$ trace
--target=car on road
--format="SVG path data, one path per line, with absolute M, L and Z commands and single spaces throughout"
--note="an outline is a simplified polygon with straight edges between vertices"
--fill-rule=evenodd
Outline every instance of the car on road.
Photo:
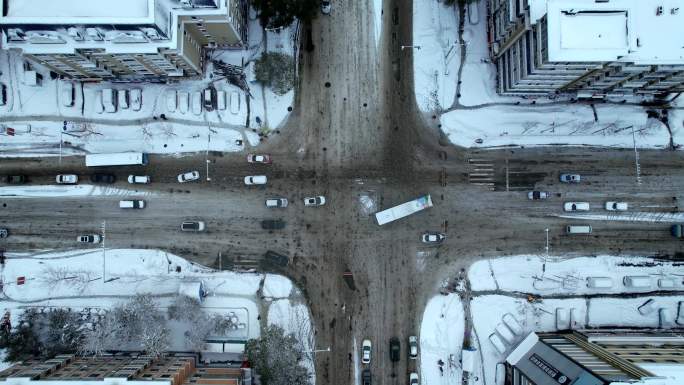
M 322 0 L 321 3 L 321 11 L 322 13 L 327 15 L 331 13 L 331 2 L 328 0 Z
M 7 238 L 9 235 L 9 230 L 5 228 L 0 228 L 0 238 Z
M 247 157 L 247 161 L 250 163 L 257 163 L 268 164 L 272 163 L 272 159 L 270 155 L 262 154 L 248 154 Z
M 414 373 L 410 373 L 409 378 L 409 385 L 419 385 L 419 378 L 417 374 L 418 373 L 412 372 Z
M 121 200 L 119 203 L 119 207 L 123 209 L 141 209 L 145 208 L 145 201 L 143 200 Z
M 564 205 L 564 211 L 568 212 L 579 211 L 589 211 L 590 209 L 590 204 L 587 202 L 565 202 Z
M 307 206 L 321 206 L 325 204 L 326 200 L 324 196 L 316 196 L 314 197 L 305 197 L 304 200 L 304 205 Z
M 390 359 L 392 362 L 396 362 L 400 360 L 400 342 L 398 338 L 396 337 L 392 337 L 389 342 L 389 347 Z
M 61 184 L 76 184 L 78 181 L 78 176 L 74 174 L 60 174 L 56 176 L 56 183 Z
M 528 193 L 528 199 L 531 200 L 543 200 L 548 198 L 550 194 L 548 192 L 540 191 L 531 191 L 529 192 Z
M 370 340 L 368 339 L 364 339 L 362 343 L 362 363 L 367 364 L 369 364 L 371 360 L 371 355 L 372 345 Z
M 97 234 L 88 234 L 84 235 L 81 235 L 77 237 L 77 242 L 82 243 L 86 243 L 97 244 L 101 242 L 101 236 Z
M 364 369 L 362 372 L 362 385 L 370 385 L 372 384 L 371 377 L 371 373 L 370 369 Z
M 261 221 L 261 225 L 262 229 L 267 230 L 279 230 L 284 228 L 286 223 L 281 219 L 266 219 L 268 220 L 263 220 Z
M 150 178 L 149 176 L 145 176 L 129 175 L 127 181 L 128 179 L 128 183 L 133 184 L 149 184 L 150 182 Z
M 185 221 L 183 222 L 182 222 L 180 227 L 181 231 L 188 232 L 200 232 L 205 230 L 205 222 L 201 221 Z
M 245 176 L 244 181 L 245 185 L 262 185 L 267 183 L 267 177 L 264 175 L 257 175 L 253 176 Z
M 178 175 L 177 179 L 179 183 L 185 183 L 187 182 L 199 180 L 200 176 L 198 171 L 192 171 L 181 174 Z
M 582 177 L 578 174 L 561 174 L 560 177 L 560 181 L 566 183 L 579 183 Z
M 424 233 L 421 237 L 421 241 L 426 244 L 440 244 L 445 240 L 446 236 L 445 234 L 437 232 L 431 232 L 429 231 Z
M 412 359 L 416 359 L 418 355 L 418 341 L 416 336 L 409 336 L 408 340 L 409 348 L 409 358 Z
M 7 175 L 6 178 L 6 183 L 11 184 L 22 184 L 26 183 L 27 179 L 28 178 L 24 175 Z
M 115 182 L 116 180 L 116 176 L 112 174 L 100 173 L 94 173 L 96 174 L 92 174 L 90 180 L 94 183 L 105 183 L 110 184 Z
M 270 198 L 265 201 L 266 207 L 273 208 L 284 208 L 288 206 L 288 200 L 285 198 Z
M 605 209 L 609 211 L 626 211 L 628 208 L 628 203 L 625 202 L 621 202 L 609 201 L 605 203 Z

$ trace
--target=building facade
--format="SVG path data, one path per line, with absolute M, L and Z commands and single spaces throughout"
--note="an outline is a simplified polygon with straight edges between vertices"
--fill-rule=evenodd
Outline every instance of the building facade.
M 674 332 L 643 333 L 629 332 L 616 330 L 611 332 L 575 332 L 544 334 L 531 333 L 506 357 L 506 385 L 602 385 L 634 383 L 659 385 L 684 384 L 684 336 Z
M 191 77 L 201 74 L 204 63 L 203 48 L 240 47 L 246 40 L 247 32 L 246 15 L 248 4 L 245 0 L 1 0 L 0 26 L 2 33 L 2 48 L 20 51 L 29 60 L 68 78 L 83 80 L 117 79 L 124 80 L 165 80 L 169 78 Z
M 586 97 L 633 95 L 655 96 L 684 91 L 684 45 L 680 38 L 684 33 L 684 0 L 645 1 L 641 0 L 488 0 L 488 29 L 490 52 L 498 71 L 498 93 L 506 95 L 530 95 L 575 94 Z
M 48 360 L 28 360 L 14 365 L 0 372 L 0 385 L 61 385 L 79 383 L 85 383 L 95 385 L 120 385 L 124 383 L 131 385 L 181 385 L 202 384 L 225 385 L 251 385 L 251 370 L 243 368 L 200 366 L 195 355 L 171 354 L 157 358 L 135 353 L 105 355 L 94 357 L 83 357 L 71 355 L 60 355 Z

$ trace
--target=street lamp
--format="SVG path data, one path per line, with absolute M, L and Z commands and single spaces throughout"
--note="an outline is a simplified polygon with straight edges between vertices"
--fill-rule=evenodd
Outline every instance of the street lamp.
M 209 175 L 209 168 L 210 160 L 208 159 L 208 155 L 210 144 L 210 134 L 208 134 L 208 138 L 206 154 L 205 153 L 206 171 L 206 181 L 211 181 L 211 179 Z
M 101 228 L 102 232 L 102 248 L 103 268 L 103 273 L 102 278 L 104 283 L 106 282 L 105 278 L 106 264 L 106 253 L 105 249 L 106 231 L 106 221 L 103 221 L 102 224 Z
M 401 50 L 403 50 L 407 48 L 413 48 L 419 50 L 421 49 L 421 46 L 417 45 L 402 45 L 401 48 Z
M 545 245 L 546 256 L 548 259 L 549 255 L 549 229 L 547 228 L 545 229 L 546 237 L 546 247 Z

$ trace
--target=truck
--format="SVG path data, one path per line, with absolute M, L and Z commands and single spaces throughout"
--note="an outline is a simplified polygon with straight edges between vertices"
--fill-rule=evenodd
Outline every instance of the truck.
M 408 202 L 386 209 L 375 214 L 378 225 L 382 225 L 407 216 L 433 206 L 431 198 L 429 194 L 428 194 Z
M 146 165 L 148 162 L 148 158 L 146 153 L 132 152 L 127 152 L 123 153 L 95 154 L 86 155 L 86 167 L 111 166 L 138 165 Z

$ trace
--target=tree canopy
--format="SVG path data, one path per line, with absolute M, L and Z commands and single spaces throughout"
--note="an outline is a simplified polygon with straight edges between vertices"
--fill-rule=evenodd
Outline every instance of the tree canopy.
M 320 6 L 320 0 L 252 0 L 252 5 L 257 10 L 261 24 L 267 28 L 272 28 L 285 27 L 291 24 L 295 19 L 299 19 L 305 22 L 311 21 L 315 16 Z

